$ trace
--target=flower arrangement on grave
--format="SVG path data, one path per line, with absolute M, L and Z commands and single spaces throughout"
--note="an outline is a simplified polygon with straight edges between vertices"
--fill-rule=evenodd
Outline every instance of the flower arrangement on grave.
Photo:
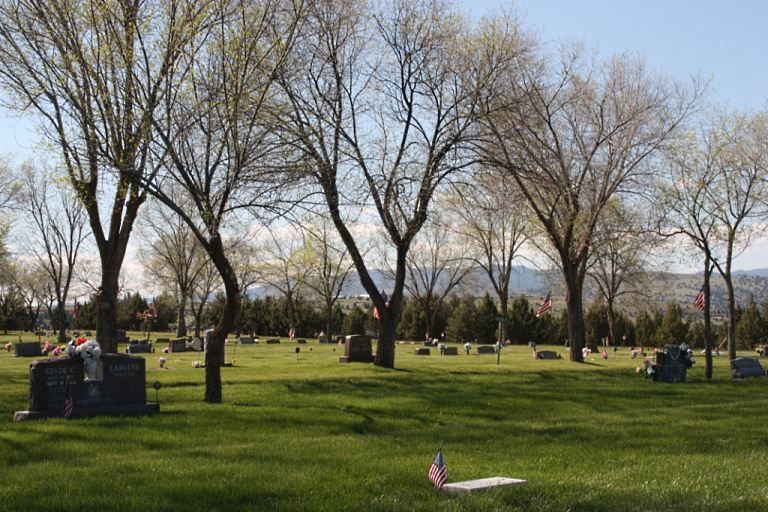
M 163 353 L 170 353 L 170 348 L 168 347 L 164 347 L 162 350 Z
M 158 359 L 160 368 L 164 368 L 165 363 L 167 362 L 166 358 L 162 357 L 158 357 L 160 358 Z
M 59 356 L 62 354 L 62 350 L 61 347 L 57 346 L 52 350 L 51 354 L 55 356 Z
M 11 342 L 7 342 L 5 346 L 6 349 L 9 353 L 13 348 L 13 343 Z
M 50 353 L 54 350 L 54 346 L 51 344 L 49 340 L 44 341 L 44 345 L 41 350 L 43 354 L 47 354 L 46 355 Z
M 80 342 L 79 338 L 68 343 L 66 349 L 67 354 L 72 357 L 81 357 L 84 363 L 86 380 L 95 380 L 97 365 L 102 352 L 100 345 L 96 340 L 87 340 Z

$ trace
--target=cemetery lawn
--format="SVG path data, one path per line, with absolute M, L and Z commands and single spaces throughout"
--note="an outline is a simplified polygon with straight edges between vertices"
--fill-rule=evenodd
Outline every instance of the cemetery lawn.
M 222 368 L 224 404 L 203 404 L 204 370 L 192 368 L 199 353 L 146 354 L 148 399 L 155 401 L 154 381 L 161 382 L 159 416 L 13 422 L 14 411 L 27 409 L 29 359 L 0 352 L 0 510 L 110 511 L 115 510 L 191 511 L 500 511 L 745 511 L 768 510 L 768 379 L 731 380 L 726 357 L 715 358 L 715 380 L 703 381 L 703 356 L 699 356 L 686 384 L 650 383 L 634 372 L 641 360 L 631 360 L 625 347 L 606 361 L 590 355 L 585 364 L 534 360 L 528 347 L 505 348 L 497 367 L 495 356 L 464 355 L 452 356 L 414 356 L 415 344 L 398 345 L 395 371 L 358 363 L 339 364 L 337 346 L 308 341 L 297 358 L 294 344 L 261 345 L 227 346 L 226 359 L 235 365 Z M 496 476 L 527 479 L 527 485 L 499 488 L 466 496 L 436 491 L 427 478 L 427 469 L 442 442 L 450 482 Z M 159 356 L 167 357 L 167 369 L 159 369 Z M 566 356 L 563 347 L 538 347 L 555 350 Z

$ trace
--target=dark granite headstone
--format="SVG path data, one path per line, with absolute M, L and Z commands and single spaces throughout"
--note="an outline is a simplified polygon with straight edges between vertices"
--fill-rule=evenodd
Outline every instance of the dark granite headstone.
M 733 378 L 758 377 L 765 377 L 766 375 L 765 371 L 758 360 L 757 358 L 752 358 L 740 357 L 742 358 L 737 358 L 731 361 L 731 370 Z
M 536 355 L 537 355 L 536 359 L 551 360 L 556 360 L 560 358 L 560 356 L 554 351 L 545 350 L 543 351 L 537 351 Z
M 41 346 L 39 342 L 23 342 L 14 344 L 15 356 L 20 357 L 35 357 L 42 356 L 42 351 Z
M 322 344 L 325 343 L 329 343 L 329 339 L 328 335 L 324 334 L 321 334 L 318 339 L 318 342 Z
M 117 343 L 127 343 L 128 339 L 126 331 L 118 328 L 117 333 Z
M 280 340 L 276 338 L 270 338 L 272 339 L 267 339 L 266 342 L 268 344 L 280 344 Z
M 430 349 L 425 347 L 415 348 L 415 355 L 420 356 L 426 355 L 430 355 Z
M 117 354 L 103 354 L 99 360 L 101 381 L 84 381 L 83 359 L 66 357 L 54 359 L 34 361 L 30 366 L 30 384 L 29 411 L 18 411 L 14 419 L 18 421 L 62 415 L 68 386 L 70 395 L 74 402 L 73 417 L 105 415 L 149 414 L 159 412 L 159 405 L 146 403 L 146 382 L 145 362 L 144 358 Z
M 345 355 L 340 357 L 339 361 L 343 363 L 354 362 L 364 362 L 369 363 L 374 361 L 374 357 L 372 351 L 371 337 L 366 335 L 350 335 L 346 337 L 345 346 Z
M 170 352 L 183 352 L 187 350 L 187 345 L 186 338 L 176 338 L 178 339 L 169 340 L 168 345 Z M 159 343 L 162 340 L 158 340 Z
M 670 383 L 685 382 L 688 366 L 687 362 L 688 360 L 687 352 L 682 349 L 679 345 L 666 345 L 663 351 L 656 353 L 656 358 L 657 374 L 656 381 L 666 382 Z
M 240 337 L 239 341 L 241 345 L 250 344 L 255 344 L 255 341 L 253 337 L 249 336 L 242 336 L 244 337 Z
M 447 346 L 442 350 L 442 355 L 458 355 L 458 348 L 455 346 Z
M 477 348 L 477 353 L 480 354 L 495 354 L 496 352 L 495 347 L 492 345 L 479 345 Z
M 152 353 L 154 350 L 151 344 L 142 344 L 137 343 L 133 344 L 129 344 L 126 349 L 126 353 L 130 354 L 141 353 Z
M 307 343 L 306 339 L 297 339 L 297 344 L 305 344 Z

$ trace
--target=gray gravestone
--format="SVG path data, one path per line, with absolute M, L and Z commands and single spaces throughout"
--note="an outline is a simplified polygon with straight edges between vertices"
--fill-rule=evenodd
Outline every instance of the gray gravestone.
M 343 363 L 354 362 L 364 362 L 369 363 L 374 361 L 374 357 L 372 351 L 371 337 L 366 335 L 350 335 L 346 337 L 345 346 L 345 355 L 340 357 L 339 361 Z
M 170 352 L 183 352 L 187 350 L 187 345 L 186 338 L 176 338 L 178 339 L 169 340 L 168 345 Z M 157 341 L 160 342 L 160 340 Z
M 128 341 L 127 334 L 125 330 L 119 329 L 117 331 L 117 343 L 127 343 Z
M 685 382 L 688 367 L 687 360 L 688 357 L 687 352 L 678 345 L 665 345 L 663 352 L 657 352 L 657 374 L 656 381 L 672 383 L 681 382 Z
M 253 337 L 249 336 L 244 336 L 239 338 L 241 339 L 239 340 L 241 345 L 250 344 L 255 344 L 255 341 Z
M 198 352 L 203 350 L 203 343 L 200 337 L 194 337 L 187 345 L 187 349 L 194 351 L 199 351 Z
M 268 344 L 279 344 L 281 343 L 279 339 L 275 338 L 270 338 L 272 339 L 267 339 L 266 342 Z
M 307 343 L 306 339 L 297 339 L 297 344 L 305 344 Z
M 560 357 L 557 353 L 553 351 L 549 351 L 545 350 L 546 351 L 539 351 L 535 354 L 537 354 L 537 359 L 552 360 L 556 360 L 560 358 Z
M 318 342 L 322 344 L 325 343 L 329 343 L 329 339 L 328 335 L 324 334 L 321 334 L 318 339 Z
M 154 350 L 150 344 L 142 344 L 137 343 L 133 344 L 129 344 L 126 349 L 126 353 L 130 354 L 141 353 L 152 353 Z
M 442 355 L 458 355 L 458 348 L 455 346 L 446 346 L 442 352 Z
M 492 345 L 481 345 L 477 347 L 477 353 L 480 354 L 495 354 L 496 352 L 495 347 Z
M 430 349 L 428 348 L 423 347 L 419 348 L 415 348 L 415 355 L 419 356 L 430 355 Z
M 145 362 L 144 358 L 117 354 L 103 354 L 99 360 L 102 378 L 98 381 L 84 381 L 83 359 L 66 357 L 49 360 L 34 361 L 30 366 L 30 382 L 29 411 L 18 411 L 13 418 L 17 421 L 62 415 L 68 390 L 74 402 L 73 416 L 80 417 L 102 415 L 117 415 L 150 414 L 159 412 L 158 404 L 146 404 L 146 381 Z
M 20 357 L 32 357 L 43 356 L 41 346 L 39 342 L 23 342 L 14 344 L 15 352 L 15 356 Z
M 751 358 L 741 357 L 742 358 L 737 358 L 731 361 L 731 370 L 733 378 L 758 377 L 764 377 L 766 374 L 759 361 L 755 358 Z

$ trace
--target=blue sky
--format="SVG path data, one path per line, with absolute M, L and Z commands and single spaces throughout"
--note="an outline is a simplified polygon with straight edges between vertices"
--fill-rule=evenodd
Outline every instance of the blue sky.
M 575 40 L 581 41 L 604 57 L 625 51 L 643 55 L 652 68 L 680 79 L 699 73 L 712 79 L 709 99 L 714 103 L 742 110 L 759 110 L 768 106 L 768 0 L 645 0 L 641 1 L 609 0 L 520 0 L 516 2 L 495 0 L 462 0 L 461 5 L 475 17 L 494 9 L 511 7 L 523 17 L 524 25 L 546 43 L 554 45 Z

